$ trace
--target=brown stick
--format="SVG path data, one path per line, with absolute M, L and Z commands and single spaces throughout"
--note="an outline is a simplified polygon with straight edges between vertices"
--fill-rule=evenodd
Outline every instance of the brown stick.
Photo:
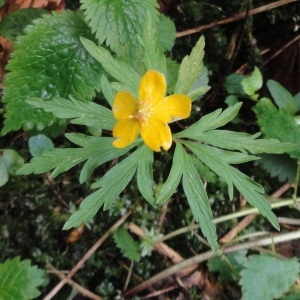
M 290 46 L 294 43 L 300 39 L 300 34 L 298 35 L 287 43 L 280 49 L 277 51 L 272 55 L 265 61 L 263 62 L 262 67 L 269 63 L 272 60 L 277 56 L 280 54 Z
M 154 247 L 155 251 L 156 251 L 161 255 L 170 259 L 171 259 L 174 264 L 178 263 L 184 260 L 184 258 L 179 254 L 163 242 L 158 242 Z M 142 237 L 145 235 L 143 231 L 140 227 L 133 223 L 130 223 L 128 227 L 130 231 L 134 233 L 140 237 Z M 181 270 L 178 274 L 179 277 L 183 277 L 189 274 L 197 268 L 199 266 L 196 264 L 194 265 L 188 267 L 188 268 Z
M 214 22 L 191 29 L 186 30 L 181 32 L 176 33 L 176 37 L 180 37 L 196 33 L 201 31 L 207 29 L 220 25 L 226 24 L 228 23 L 237 21 L 244 18 L 247 14 L 247 12 L 243 12 L 231 17 Z M 250 10 L 248 15 L 254 15 L 268 10 L 288 4 L 294 2 L 298 1 L 296 0 L 280 0 L 280 1 L 269 3 L 271 4 L 264 5 L 260 7 Z
M 67 280 L 68 284 L 69 284 L 75 288 L 79 293 L 88 298 L 95 300 L 101 300 L 104 299 L 99 296 L 86 289 L 77 283 L 70 279 Z M 49 263 L 48 262 L 46 266 L 49 271 L 49 273 L 52 273 L 56 275 L 61 279 L 65 279 L 66 277 L 62 272 L 58 270 L 53 266 Z
M 86 253 L 81 259 L 72 269 L 65 278 L 61 280 L 43 300 L 51 300 L 57 293 L 68 281 L 68 280 L 72 278 L 75 274 L 83 265 L 89 258 L 102 244 L 110 235 L 113 231 L 117 229 L 128 217 L 131 213 L 131 211 L 128 212 L 128 213 L 121 218 L 110 228 L 109 229 Z
M 244 218 L 232 229 L 223 237 L 218 241 L 223 244 L 227 243 L 231 240 L 236 237 L 238 233 L 248 226 L 256 216 L 259 213 L 254 213 L 249 215 Z M 287 183 L 282 186 L 270 196 L 273 199 L 279 198 L 281 195 L 291 187 L 294 185 Z
M 200 263 L 218 255 L 221 253 L 226 254 L 245 249 L 249 249 L 260 246 L 265 246 L 279 243 L 300 238 L 300 230 L 290 233 L 288 233 L 273 235 L 256 240 L 243 243 L 231 246 L 226 247 L 222 249 L 221 248 L 219 253 L 216 253 L 211 250 L 202 254 L 197 255 L 170 267 L 148 279 L 140 284 L 125 292 L 123 296 L 126 297 L 134 295 L 159 281 L 160 281 L 176 273 L 180 270 L 189 266 Z

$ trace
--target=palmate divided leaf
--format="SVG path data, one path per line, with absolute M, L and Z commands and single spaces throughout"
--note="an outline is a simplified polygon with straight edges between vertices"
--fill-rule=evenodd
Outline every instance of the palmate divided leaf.
M 96 127 L 100 129 L 112 130 L 115 123 L 115 119 L 113 118 L 112 111 L 102 106 L 95 103 L 84 100 L 79 100 L 72 96 L 70 96 L 70 100 L 59 97 L 54 97 L 54 99 L 50 101 L 44 101 L 38 98 L 32 98 L 26 102 L 32 105 L 37 108 L 42 108 L 46 112 L 50 112 L 58 118 L 67 119 L 72 119 L 70 123 L 88 126 Z
M 131 155 L 127 157 L 113 167 L 101 178 L 92 185 L 92 188 L 98 188 L 98 190 L 87 197 L 81 204 L 78 211 L 76 211 L 64 225 L 64 229 L 68 229 L 72 227 L 77 227 L 82 223 L 88 221 L 95 215 L 102 205 L 104 210 L 108 210 L 119 195 L 126 187 L 133 177 L 138 167 L 140 168 L 139 161 L 144 158 L 145 152 L 149 151 L 145 145 L 134 151 Z
M 40 173 L 52 170 L 53 177 L 84 161 L 80 176 L 80 182 L 86 181 L 97 167 L 110 160 L 120 158 L 111 169 L 91 186 L 97 190 L 83 200 L 79 208 L 64 225 L 65 230 L 91 220 L 102 206 L 104 210 L 109 209 L 132 179 L 136 176 L 137 186 L 143 197 L 153 206 L 167 201 L 175 192 L 180 182 L 194 217 L 213 249 L 217 249 L 217 236 L 207 195 L 194 161 L 198 160 L 223 179 L 228 185 L 229 198 L 233 199 L 234 185 L 250 204 L 258 208 L 263 215 L 267 217 L 274 227 L 278 229 L 278 223 L 267 201 L 262 195 L 264 191 L 261 186 L 232 166 L 258 159 L 249 153 L 278 153 L 295 150 L 291 144 L 282 144 L 275 140 L 258 139 L 259 134 L 253 135 L 217 129 L 225 125 L 237 116 L 242 103 L 236 104 L 223 111 L 219 109 L 205 116 L 184 130 L 172 135 L 168 123 L 189 117 L 191 110 L 191 102 L 208 89 L 205 72 L 200 76 L 203 68 L 204 38 L 201 37 L 189 56 L 185 57 L 180 66 L 165 58 L 156 35 L 157 23 L 151 12 L 144 13 L 143 26 L 138 30 L 139 23 L 132 25 L 133 32 L 140 37 L 134 37 L 127 49 L 116 49 L 123 45 L 123 37 L 113 36 L 115 28 L 109 24 L 109 20 L 103 21 L 98 18 L 104 14 L 103 10 L 105 5 L 106 17 L 116 14 L 121 18 L 120 30 L 127 17 L 131 18 L 135 14 L 130 9 L 137 6 L 142 7 L 155 4 L 152 0 L 137 2 L 133 0 L 127 2 L 129 11 L 122 12 L 118 11 L 126 1 L 114 1 L 82 0 L 86 10 L 86 15 L 100 42 L 105 42 L 120 55 L 116 57 L 105 48 L 97 45 L 90 39 L 81 36 L 80 40 L 90 59 L 98 61 L 105 72 L 97 76 L 95 87 L 100 87 L 111 108 L 109 109 L 97 104 L 78 99 L 87 99 L 79 94 L 69 96 L 53 97 L 52 101 L 45 102 L 30 95 L 27 102 L 36 107 L 50 113 L 58 118 L 70 118 L 72 123 L 104 129 L 107 136 L 93 137 L 81 134 L 66 134 L 67 139 L 81 147 L 65 149 L 53 149 L 44 151 L 41 157 L 34 158 L 20 170 L 18 174 Z M 169 150 L 173 144 L 173 140 L 176 144 L 169 175 L 156 200 L 153 191 L 154 180 L 153 175 L 154 151 Z M 140 47 L 143 64 L 136 69 L 137 64 L 129 64 L 130 59 L 124 59 L 124 54 L 134 46 L 136 41 Z M 95 12 L 87 9 L 89 3 L 95 8 Z M 107 28 L 103 28 L 103 23 L 108 24 Z M 171 91 L 176 95 L 167 95 Z M 121 5 L 115 8 L 117 2 Z M 167 89 L 167 83 L 172 85 Z
M 18 170 L 18 175 L 38 174 L 53 170 L 51 175 L 53 178 L 60 174 L 85 161 L 86 161 L 82 169 L 80 176 L 80 183 L 85 182 L 89 177 L 95 168 L 104 163 L 123 155 L 136 145 L 135 144 L 123 149 L 117 149 L 112 147 L 112 138 L 108 137 L 93 137 L 74 133 L 72 134 L 66 134 L 67 138 L 74 143 L 83 147 L 81 148 L 67 148 L 63 149 L 57 148 L 47 150 L 43 152 L 42 156 L 33 158 L 31 161 Z
M 186 146 L 205 164 L 215 173 L 225 180 L 228 186 L 229 199 L 233 199 L 233 187 L 235 186 L 249 203 L 253 206 L 258 208 L 262 215 L 266 216 L 275 228 L 279 229 L 279 225 L 277 221 L 276 216 L 272 213 L 270 205 L 262 195 L 264 189 L 250 178 L 235 168 L 230 165 L 233 164 L 242 163 L 257 159 L 255 156 L 248 155 L 247 152 L 256 154 L 265 152 L 270 153 L 282 153 L 286 151 L 291 151 L 295 149 L 295 145 L 288 143 L 281 143 L 277 140 L 256 139 L 260 134 L 253 135 L 223 130 L 215 130 L 219 127 L 224 125 L 235 117 L 240 107 L 240 102 L 222 112 L 218 110 L 210 114 L 205 116 L 197 122 L 185 130 L 177 134 L 176 137 L 183 138 L 188 138 L 195 141 L 188 141 L 180 140 Z M 213 146 L 206 145 L 201 143 L 207 143 Z M 227 150 L 235 150 L 234 152 Z

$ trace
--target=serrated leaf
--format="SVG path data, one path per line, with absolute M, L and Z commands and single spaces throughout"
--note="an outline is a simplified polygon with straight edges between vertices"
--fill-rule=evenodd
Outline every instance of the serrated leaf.
M 262 98 L 256 105 L 254 109 L 258 120 L 257 121 L 261 128 L 261 131 L 265 134 L 267 138 L 273 138 L 277 139 L 282 142 L 289 142 L 299 146 L 300 136 L 300 128 L 295 121 L 292 115 L 291 115 L 284 109 L 277 109 L 273 104 L 270 99 Z M 294 157 L 300 158 L 300 147 L 297 147 L 295 151 L 287 151 Z
M 120 56 L 126 57 L 131 57 L 135 50 L 134 48 L 139 46 L 138 40 L 137 36 L 141 36 L 147 11 L 153 19 L 158 18 L 157 2 L 153 0 L 145 0 L 141 1 L 131 0 L 81 0 L 81 9 L 85 10 L 86 21 L 88 22 L 92 30 L 95 33 L 100 45 L 104 42 L 115 52 Z
M 55 97 L 50 101 L 44 101 L 38 98 L 33 98 L 27 101 L 29 104 L 34 106 L 34 107 L 43 109 L 44 111 L 53 113 L 57 118 L 72 119 L 70 123 L 94 127 L 102 129 L 112 130 L 116 122 L 113 116 L 112 111 L 102 106 L 95 103 L 89 101 L 76 99 L 75 97 L 70 96 L 70 100 L 65 99 L 60 97 Z
M 213 217 L 209 202 L 208 197 L 202 182 L 198 173 L 194 166 L 190 155 L 188 155 L 179 143 L 177 147 L 181 148 L 182 154 L 184 158 L 182 181 L 183 188 L 188 201 L 190 207 L 196 222 L 200 223 L 200 227 L 203 234 L 207 239 L 213 250 L 216 251 L 218 248 L 217 238 L 215 225 L 212 221 Z
M 244 78 L 241 83 L 244 93 L 249 96 L 253 96 L 262 86 L 263 84 L 263 80 L 262 75 L 260 71 L 257 67 L 255 67 L 253 72 L 249 75 Z
M 292 158 L 288 155 L 287 154 L 279 155 L 266 154 L 262 154 L 261 156 L 260 154 L 260 159 L 255 162 L 255 165 L 258 165 L 269 173 L 271 177 L 277 177 L 279 181 L 284 182 L 285 182 L 287 179 L 289 183 L 294 183 L 295 181 L 296 176 L 297 172 L 297 160 Z
M 54 148 L 54 146 L 52 140 L 47 137 L 47 136 L 40 134 L 39 135 L 33 136 L 29 138 L 28 142 L 30 154 L 34 157 L 41 156 L 44 151 L 45 150 Z
M 184 153 L 178 143 L 176 143 L 176 146 L 175 151 L 173 157 L 172 166 L 168 177 L 161 189 L 158 197 L 156 203 L 160 204 L 168 200 L 174 193 L 179 184 L 182 177 L 183 167 L 183 153 Z
M 267 86 L 272 96 L 278 107 L 283 109 L 287 111 L 289 114 L 293 115 L 296 113 L 297 109 L 297 105 L 295 100 L 288 90 L 287 90 L 281 85 L 277 82 L 273 80 L 268 80 L 267 82 Z
M 155 200 L 153 196 L 153 183 L 154 185 L 153 176 L 153 162 L 154 160 L 153 155 L 153 151 L 149 148 L 143 144 L 142 149 L 143 147 L 142 159 L 139 160 L 137 171 L 137 182 L 139 190 L 142 195 L 151 205 L 155 206 Z
M 300 268 L 299 263 L 297 258 L 287 259 L 280 259 L 276 257 L 265 254 L 250 256 L 245 265 L 245 269 L 241 273 L 240 285 L 242 285 L 243 299 L 248 300 L 256 299 L 257 300 L 268 300 L 277 299 L 281 297 L 297 279 Z
M 242 250 L 236 252 L 230 253 L 225 256 L 225 255 L 213 257 L 213 258 L 208 260 L 207 264 L 210 271 L 214 272 L 218 271 L 220 273 L 220 277 L 224 280 L 228 282 L 229 281 L 236 281 L 240 279 L 239 272 L 243 269 L 244 265 L 247 260 L 246 253 L 247 255 L 247 250 Z
M 16 257 L 13 259 L 8 259 L 2 264 L 0 264 L 0 300 L 26 300 L 35 298 L 39 296 L 41 292 L 37 289 L 44 281 L 44 276 L 45 272 L 42 270 L 37 268 L 37 266 L 31 266 L 30 260 L 26 260 L 20 261 L 20 257 Z
M 56 118 L 51 114 L 35 108 L 26 103 L 26 100 L 34 97 L 41 98 L 46 101 L 51 99 L 56 96 L 60 96 L 64 98 L 68 98 L 70 94 L 83 99 L 91 99 L 95 94 L 95 89 L 100 90 L 100 83 L 101 67 L 88 53 L 82 45 L 78 36 L 85 36 L 92 39 L 90 29 L 78 15 L 69 11 L 61 11 L 63 12 L 46 15 L 34 21 L 34 25 L 26 27 L 26 35 L 20 37 L 14 46 L 14 51 L 7 66 L 9 71 L 4 82 L 6 88 L 3 100 L 6 104 L 5 125 L 1 134 L 6 134 L 7 132 L 20 129 L 22 126 L 26 131 L 35 127 L 40 130 L 56 122 Z
M 159 16 L 158 35 L 160 47 L 163 51 L 170 51 L 172 48 L 175 42 L 176 34 L 176 30 L 174 22 L 163 14 L 160 14 Z
M 96 191 L 83 200 L 80 206 L 78 211 L 76 211 L 64 225 L 63 229 L 69 229 L 73 227 L 76 227 L 83 223 L 90 221 L 95 215 L 102 205 L 104 210 L 109 209 L 112 204 L 129 183 L 133 177 L 136 171 L 139 161 L 142 157 L 143 149 L 139 148 L 134 152 L 113 167 L 101 178 L 92 185 L 92 188 L 100 188 Z
M 263 187 L 256 183 L 249 177 L 230 165 L 230 161 L 224 160 L 222 156 L 218 155 L 218 151 L 216 152 L 215 148 L 210 146 L 193 142 L 181 142 L 188 147 L 196 156 L 214 172 L 220 176 L 228 185 L 228 191 L 230 199 L 234 198 L 233 197 L 233 186 L 234 184 L 244 198 L 253 206 L 257 208 L 263 216 L 267 218 L 275 228 L 279 230 L 279 225 L 276 217 L 271 210 L 271 206 L 269 202 L 261 195 L 264 191 Z M 230 159 L 233 160 L 232 156 Z
M 195 139 L 197 136 L 204 132 L 212 130 L 223 126 L 232 120 L 237 115 L 242 104 L 243 103 L 238 103 L 226 109 L 222 112 L 222 110 L 218 109 L 215 111 L 202 117 L 201 119 L 186 129 L 176 134 L 176 136 L 181 138 L 183 137 Z
M 21 9 L 11 12 L 2 19 L 0 23 L 0 35 L 10 40 L 14 40 L 19 36 L 23 34 L 23 31 L 26 26 L 30 24 L 33 20 L 38 18 L 42 16 L 41 15 L 49 13 L 47 10 L 34 8 L 29 8 L 25 9 Z
M 101 63 L 102 67 L 113 77 L 117 80 L 124 85 L 124 90 L 130 92 L 136 96 L 141 76 L 128 65 L 128 64 L 121 60 L 114 58 L 107 50 L 102 47 L 98 46 L 90 40 L 82 37 L 81 40 L 82 43 L 86 49 L 97 61 Z
M 166 59 L 162 50 L 160 47 L 159 42 L 157 26 L 157 22 L 151 18 L 151 14 L 147 13 L 143 33 L 142 42 L 144 50 L 144 60 L 145 66 L 147 70 L 153 69 L 162 73 L 167 77 L 167 70 Z
M 141 251 L 140 246 L 137 242 L 136 243 L 126 229 L 122 228 L 120 228 L 113 232 L 113 237 L 115 242 L 117 246 L 121 251 L 123 255 L 131 260 L 138 262 L 139 262 L 141 257 L 140 252 Z
M 175 87 L 174 94 L 187 94 L 199 75 L 203 66 L 204 49 L 205 43 L 204 38 L 202 35 L 192 50 L 190 55 L 185 57 L 184 58 L 180 66 L 177 83 Z

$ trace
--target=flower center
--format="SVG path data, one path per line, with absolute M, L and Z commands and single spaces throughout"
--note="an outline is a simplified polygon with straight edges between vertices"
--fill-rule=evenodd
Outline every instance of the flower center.
M 134 116 L 136 117 L 138 121 L 140 126 L 143 127 L 147 127 L 148 125 L 148 120 L 151 114 L 151 110 L 148 103 L 144 101 L 140 101 L 138 105 L 138 110 L 136 115 Z

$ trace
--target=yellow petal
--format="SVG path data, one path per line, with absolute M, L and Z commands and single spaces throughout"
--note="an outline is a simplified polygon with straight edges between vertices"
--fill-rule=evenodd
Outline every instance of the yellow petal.
M 137 114 L 138 104 L 134 97 L 129 93 L 127 92 L 119 92 L 115 95 L 114 99 L 112 109 L 114 117 L 118 120 L 126 119 L 136 115 Z
M 171 147 L 172 143 L 172 138 L 171 131 L 168 125 L 160 120 L 156 118 L 149 118 L 148 122 L 148 126 L 142 127 L 140 129 L 141 136 L 144 142 L 148 147 L 154 151 L 158 152 L 162 149 L 167 150 Z
M 142 78 L 140 82 L 139 89 L 139 101 L 142 102 L 146 102 L 149 107 L 151 107 L 164 98 L 166 91 L 166 83 L 164 75 L 162 73 L 152 70 L 148 70 Z
M 119 120 L 116 124 L 113 129 L 113 137 L 114 137 L 118 138 L 113 142 L 113 146 L 117 148 L 123 148 L 129 145 L 134 142 L 134 141 L 137 137 L 139 133 L 139 128 L 138 121 L 134 118 L 130 119 Z
M 175 95 L 171 95 L 167 97 L 166 97 L 161 101 L 158 103 L 156 105 L 152 110 L 153 116 L 160 119 L 160 120 L 165 122 L 168 123 L 178 120 L 188 118 L 191 112 L 191 100 L 188 96 L 181 94 L 177 94 Z

